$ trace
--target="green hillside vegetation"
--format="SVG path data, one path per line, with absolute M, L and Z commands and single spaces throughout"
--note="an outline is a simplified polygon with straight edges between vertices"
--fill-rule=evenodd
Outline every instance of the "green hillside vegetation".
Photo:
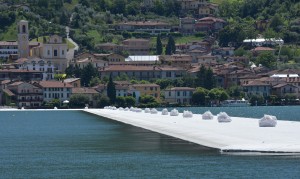
M 150 38 L 156 38 L 148 34 L 144 34 L 125 32 L 117 32 L 113 30 L 114 24 L 123 21 L 128 21 L 161 20 L 170 23 L 175 26 L 179 24 L 179 17 L 182 17 L 180 4 L 176 1 L 170 0 L 166 0 L 166 4 L 157 1 L 152 8 L 141 6 L 142 0 L 59 0 L 52 1 L 44 0 L 1 0 L 4 2 L 15 4 L 25 3 L 30 7 L 31 12 L 16 11 L 4 5 L 0 5 L 0 40 L 12 40 L 16 39 L 16 22 L 22 19 L 27 19 L 30 23 L 30 39 L 53 34 L 58 34 L 65 37 L 65 25 L 71 28 L 70 36 L 80 45 L 81 49 L 94 50 L 97 44 L 108 42 L 118 43 L 127 38 L 139 38 L 143 37 Z M 244 38 L 256 38 L 260 35 L 267 37 L 283 38 L 287 44 L 296 45 L 300 43 L 300 2 L 293 0 L 258 0 L 254 1 L 250 0 L 211 0 L 210 2 L 215 3 L 219 5 L 219 13 L 215 15 L 226 20 L 228 24 L 220 33 L 215 34 L 220 46 L 226 46 L 230 45 L 238 48 Z M 187 36 L 174 36 L 176 43 L 186 43 L 192 40 L 201 40 L 203 37 Z M 257 23 L 261 21 L 266 21 L 266 27 L 259 27 Z

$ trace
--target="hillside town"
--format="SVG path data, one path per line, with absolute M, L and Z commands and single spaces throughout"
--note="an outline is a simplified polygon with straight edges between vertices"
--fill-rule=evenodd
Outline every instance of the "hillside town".
M 77 102 L 84 106 L 97 107 L 113 104 L 120 106 L 145 106 L 149 105 L 158 106 L 200 106 L 220 106 L 224 100 L 233 99 L 247 99 L 254 105 L 275 105 L 298 104 L 299 100 L 300 80 L 300 70 L 294 69 L 276 69 L 277 64 L 281 62 L 280 54 L 284 41 L 279 38 L 266 38 L 262 36 L 252 39 L 243 39 L 243 43 L 238 46 L 228 43 L 225 47 L 219 45 L 216 36 L 229 24 L 225 20 L 216 16 L 218 12 L 218 5 L 201 0 L 180 0 L 182 12 L 191 12 L 194 16 L 186 16 L 178 19 L 178 27 L 163 21 L 122 21 L 110 26 L 110 30 L 119 33 L 136 33 L 149 35 L 157 40 L 156 44 L 151 41 L 153 39 L 142 36 L 137 38 L 129 36 L 119 43 L 108 42 L 96 44 L 97 52 L 93 51 L 76 49 L 69 46 L 69 39 L 54 32 L 48 36 L 44 36 L 42 41 L 38 40 L 34 41 L 30 37 L 30 20 L 20 20 L 17 25 L 17 41 L 0 41 L 0 56 L 3 60 L 0 67 L 0 105 L 22 108 L 63 107 L 78 107 Z M 204 36 L 199 40 L 192 40 L 182 43 L 171 43 L 172 39 L 177 34 L 184 36 L 200 34 Z M 146 7 L 154 6 L 154 0 L 144 0 L 142 4 Z M 168 44 L 158 41 L 161 36 L 168 36 Z M 30 6 L 12 6 L 16 8 L 23 8 L 23 11 L 30 12 Z M 252 58 L 262 59 L 261 63 L 253 63 Z M 257 28 L 261 28 L 263 22 L 256 22 Z M 165 54 L 156 51 L 160 48 L 165 49 Z M 74 47 L 78 45 L 74 41 Z M 170 53 L 166 52 L 170 49 Z

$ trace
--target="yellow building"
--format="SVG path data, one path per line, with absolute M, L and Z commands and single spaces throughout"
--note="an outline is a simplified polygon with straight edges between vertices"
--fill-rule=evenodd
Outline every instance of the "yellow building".
M 135 84 L 131 86 L 133 87 L 132 88 L 140 92 L 140 96 L 145 95 L 150 95 L 156 98 L 157 99 L 161 98 L 160 97 L 160 86 L 156 84 Z

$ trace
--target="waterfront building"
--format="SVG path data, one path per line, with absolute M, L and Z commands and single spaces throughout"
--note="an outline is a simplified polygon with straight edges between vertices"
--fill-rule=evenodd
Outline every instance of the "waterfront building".
M 192 102 L 192 95 L 195 90 L 195 88 L 183 87 L 175 87 L 168 89 L 164 90 L 165 102 L 171 104 L 177 104 L 190 105 Z
M 42 88 L 43 92 L 43 96 L 44 102 L 50 102 L 54 99 L 59 99 L 61 103 L 66 100 L 69 100 L 70 96 L 71 95 L 73 86 L 70 84 L 65 82 L 57 81 L 42 81 L 40 82 L 35 84 L 41 88 Z
M 123 65 L 115 65 L 111 66 L 102 68 L 99 68 L 99 75 L 102 80 L 105 77 L 109 77 L 111 73 L 113 78 L 123 75 L 125 75 L 129 77 L 129 78 L 141 80 L 162 79 L 175 79 L 183 77 L 186 73 L 185 69 L 181 67 L 161 66 L 143 66 Z
M 156 84 L 133 84 L 131 87 L 136 90 L 139 91 L 140 94 L 138 95 L 142 96 L 145 95 L 149 95 L 155 97 L 156 99 L 160 99 L 160 86 Z
M 16 82 L 9 84 L 5 90 L 4 88 L 4 104 L 9 105 L 14 102 L 16 106 L 21 108 L 22 107 L 27 107 L 31 108 L 38 107 L 42 106 L 43 98 L 43 94 L 42 89 L 29 83 L 23 82 Z

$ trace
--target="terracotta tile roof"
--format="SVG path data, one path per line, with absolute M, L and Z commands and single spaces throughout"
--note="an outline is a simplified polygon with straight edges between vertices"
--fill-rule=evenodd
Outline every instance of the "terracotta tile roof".
M 131 85 L 131 82 L 129 81 L 113 81 L 115 84 L 120 85 Z
M 73 86 L 71 84 L 62 82 L 60 81 L 43 81 L 39 82 L 39 85 L 44 88 L 65 88 L 63 87 L 68 88 L 72 88 Z
M 130 88 L 127 86 L 119 85 L 115 85 L 115 89 L 118 90 L 128 90 Z
M 274 51 L 276 50 L 268 47 L 257 47 L 254 49 L 251 50 L 254 51 Z
M 67 78 L 69 79 L 65 79 L 64 82 L 69 83 L 75 82 L 76 81 L 81 79 L 79 78 Z
M 259 80 L 253 80 L 255 81 L 251 81 L 247 84 L 243 84 L 242 86 L 247 86 L 245 87 L 250 86 L 270 86 L 270 85 L 263 82 Z
M 135 84 L 131 86 L 135 87 L 161 87 L 159 85 L 155 84 Z
M 9 96 L 15 96 L 15 95 L 11 90 L 7 89 L 3 89 L 3 92 L 7 94 Z
M 100 94 L 93 88 L 73 88 L 72 90 L 72 94 Z
M 200 19 L 197 21 L 204 22 L 202 21 L 206 21 L 219 22 L 224 23 L 226 22 L 222 19 L 213 17 L 205 17 Z
M 172 88 L 164 90 L 166 91 L 195 91 L 195 88 L 185 87 L 174 87 Z
M 184 71 L 184 69 L 179 67 L 175 67 L 167 66 L 163 67 L 159 66 L 142 66 L 124 65 L 113 65 L 115 66 L 110 66 L 103 69 L 104 68 L 100 68 L 99 71 L 105 71 L 109 72 L 116 71 Z
M 125 22 L 117 24 L 120 25 L 126 25 L 141 26 L 157 26 L 161 25 L 168 26 L 169 24 L 162 22 L 146 21 L 139 21 L 137 22 L 132 21 L 128 22 Z
M 147 39 L 135 39 L 131 38 L 133 39 L 127 39 L 122 42 L 131 42 L 129 41 L 138 42 L 136 41 L 143 42 L 149 42 L 149 40 Z
M 20 73 L 44 73 L 41 71 L 28 70 L 14 69 L 0 69 L 0 72 L 5 72 Z
M 9 85 L 10 86 L 17 86 L 24 83 L 25 82 L 19 81 L 21 82 L 15 82 Z
M 285 83 L 281 83 L 279 84 L 278 84 L 272 87 L 275 88 L 279 88 L 289 85 L 287 86 L 291 86 L 295 88 L 299 88 L 295 86 L 290 84 Z
M 2 84 L 0 85 L 7 84 L 8 84 L 12 81 L 10 80 L 4 80 L 0 82 Z

